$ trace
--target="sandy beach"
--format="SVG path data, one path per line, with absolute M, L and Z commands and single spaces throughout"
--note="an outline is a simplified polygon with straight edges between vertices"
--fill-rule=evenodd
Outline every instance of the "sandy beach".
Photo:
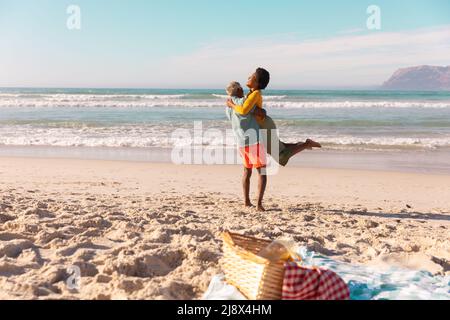
M 281 236 L 289 236 L 310 249 L 342 261 L 375 265 L 395 265 L 449 275 L 450 270 L 450 176 L 446 175 L 380 171 L 294 167 L 283 169 L 278 175 L 269 178 L 265 214 L 241 206 L 240 166 L 177 166 L 168 164 L 116 161 L 22 158 L 0 157 L 0 299 L 198 299 L 204 293 L 213 275 L 220 273 L 221 231 L 230 230 L 258 237 L 274 239 Z M 70 289 L 66 282 L 69 266 L 79 266 L 82 276 L 79 290 Z
M 290 309 L 247 305 L 243 298 L 273 297 L 285 300 L 450 300 L 450 42 L 450 0 L 381 1 L 374 3 L 350 1 L 279 1 L 256 6 L 251 2 L 224 3 L 219 1 L 108 1 L 50 1 L 0 0 L 0 105 L 0 302 L 8 300 L 131 300 L 158 301 L 150 311 L 195 318 L 248 315 L 276 316 L 279 309 L 290 314 L 305 313 L 294 302 Z M 251 19 L 224 19 L 224 13 L 235 7 L 251 15 Z M 227 308 L 190 306 L 201 300 L 225 300 Z M 169 310 L 161 300 L 177 301 Z

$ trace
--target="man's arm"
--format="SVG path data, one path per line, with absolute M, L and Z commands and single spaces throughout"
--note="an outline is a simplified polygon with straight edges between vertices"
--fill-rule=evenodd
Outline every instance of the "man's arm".
M 232 119 L 232 114 L 231 114 L 233 110 L 230 108 L 226 108 L 225 113 L 226 111 L 226 115 L 229 121 L 230 120 Z

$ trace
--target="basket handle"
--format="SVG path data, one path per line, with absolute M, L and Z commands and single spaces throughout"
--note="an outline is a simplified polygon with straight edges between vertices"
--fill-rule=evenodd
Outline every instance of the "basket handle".
M 295 253 L 292 253 L 291 251 L 291 255 L 294 261 L 299 263 L 300 265 L 303 261 L 303 259 L 299 254 Z

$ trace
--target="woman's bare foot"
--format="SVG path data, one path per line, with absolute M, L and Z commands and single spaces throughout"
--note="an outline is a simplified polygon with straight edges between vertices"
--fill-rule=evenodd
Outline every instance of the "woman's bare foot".
M 304 142 L 306 143 L 300 142 L 296 145 L 299 147 L 302 147 L 303 145 L 305 151 L 306 150 L 313 150 L 313 148 L 308 141 Z
M 255 206 L 249 201 L 245 201 L 245 205 L 244 203 L 245 207 L 251 208 Z
M 308 146 L 308 147 L 312 149 L 313 148 L 322 148 L 322 145 L 317 142 L 314 141 L 310 139 L 308 139 L 307 138 L 306 143 Z
M 260 212 L 266 212 L 266 210 L 260 203 L 257 207 L 257 211 Z

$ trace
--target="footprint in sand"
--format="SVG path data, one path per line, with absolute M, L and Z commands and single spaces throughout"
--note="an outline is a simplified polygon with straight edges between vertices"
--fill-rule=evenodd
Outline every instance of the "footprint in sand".
M 44 245 L 47 244 L 55 239 L 67 240 L 74 236 L 73 235 L 69 235 L 61 231 L 48 232 L 46 231 L 40 231 L 36 236 L 36 243 Z
M 26 269 L 25 268 L 21 266 L 16 266 L 18 265 L 7 262 L 0 262 L 0 276 L 3 277 L 8 277 L 20 275 L 24 274 L 26 271 Z
M 35 207 L 26 211 L 25 214 L 27 216 L 32 216 L 32 215 L 36 216 L 40 219 L 49 218 L 51 219 L 56 218 L 56 215 L 52 213 L 45 209 L 43 209 L 39 207 Z
M 180 229 L 180 233 L 184 235 L 190 235 L 195 237 L 199 239 L 196 240 L 203 241 L 207 241 L 211 240 L 214 236 L 213 235 L 210 231 L 206 230 L 203 230 L 199 228 L 194 228 L 196 227 L 191 228 L 184 226 L 183 225 Z
M 5 241 L 0 242 L 0 258 L 4 257 L 5 256 L 11 258 L 16 258 L 21 254 L 23 250 L 31 248 L 35 247 L 34 246 L 32 242 L 28 240 L 24 240 L 16 239 L 17 240 Z
M 14 208 L 10 205 L 5 203 L 1 203 L 3 204 L 0 204 L 0 210 L 3 211 L 10 210 Z
M 111 248 L 105 246 L 93 244 L 93 243 L 89 241 L 87 242 L 86 242 L 70 246 L 58 251 L 56 255 L 63 256 L 70 256 L 76 253 L 78 250 L 83 249 L 103 250 L 107 250 Z
M 103 271 L 106 275 L 111 275 L 116 272 L 123 275 L 141 278 L 149 278 L 165 276 L 177 268 L 183 263 L 185 256 L 182 251 L 174 251 L 160 250 L 160 253 L 145 252 L 137 256 L 126 256 L 121 258 L 119 257 L 115 262 L 108 261 Z
M 364 226 L 370 229 L 377 228 L 379 225 L 380 224 L 376 222 L 371 220 L 366 220 L 364 224 L 366 225 Z
M 315 216 L 309 215 L 305 215 L 304 214 L 303 219 L 305 222 L 310 222 L 315 220 L 316 218 Z
M 110 276 L 103 274 L 98 274 L 95 278 L 95 282 L 104 284 L 109 283 L 114 279 Z
M 161 290 L 162 296 L 164 299 L 173 300 L 181 300 L 188 299 L 191 297 L 195 296 L 194 289 L 192 285 L 185 283 L 173 281 L 172 280 L 168 286 L 169 287 L 162 288 Z
M 31 241 L 31 239 L 30 238 L 20 234 L 5 232 L 1 232 L 0 235 L 0 241 L 4 241 L 21 240 L 27 240 Z
M 95 277 L 99 272 L 96 266 L 92 263 L 84 261 L 79 261 L 79 260 L 74 262 L 71 264 L 80 268 L 80 272 L 83 277 Z
M 337 243 L 336 246 L 337 249 L 340 250 L 353 250 L 356 249 L 352 246 L 348 244 L 344 243 Z

